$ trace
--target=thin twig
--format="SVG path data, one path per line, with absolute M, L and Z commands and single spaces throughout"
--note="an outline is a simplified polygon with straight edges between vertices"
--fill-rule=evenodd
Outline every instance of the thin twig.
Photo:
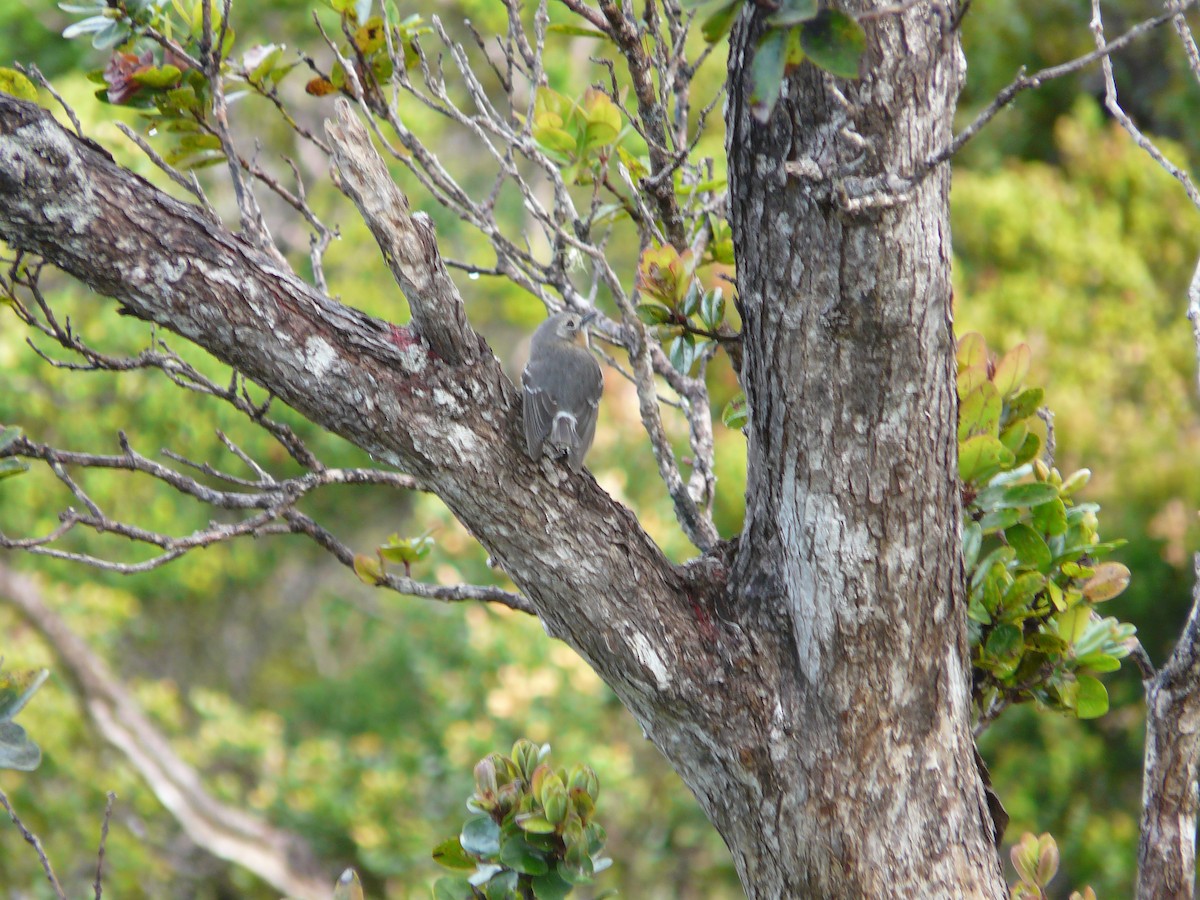
M 0 805 L 5 809 L 23 837 L 35 850 L 40 861 L 48 881 L 59 900 L 66 900 L 66 896 L 56 876 L 39 839 L 22 822 L 12 807 L 6 795 L 0 790 Z
M 105 810 L 102 822 L 101 833 L 97 857 L 97 864 L 94 885 L 94 900 L 102 900 L 102 874 L 111 817 L 116 794 L 110 790 L 107 794 Z

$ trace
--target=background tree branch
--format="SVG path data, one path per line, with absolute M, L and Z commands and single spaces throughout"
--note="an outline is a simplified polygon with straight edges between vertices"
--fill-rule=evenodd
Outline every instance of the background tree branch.
M 302 839 L 242 810 L 221 802 L 205 789 L 201 775 L 174 752 L 167 737 L 151 722 L 139 704 L 110 670 L 46 603 L 40 588 L 31 577 L 16 572 L 0 561 L 0 603 L 11 605 L 51 646 L 100 736 L 123 754 L 194 843 L 215 856 L 239 864 L 286 895 L 307 900 L 328 900 L 331 878 L 319 875 L 319 867 Z

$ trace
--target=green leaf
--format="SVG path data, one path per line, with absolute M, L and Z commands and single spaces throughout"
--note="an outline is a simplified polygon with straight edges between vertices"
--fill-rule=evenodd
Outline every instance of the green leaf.
M 815 18 L 802 24 L 801 43 L 805 52 L 813 63 L 837 76 L 857 80 L 860 60 L 866 48 L 866 36 L 862 27 L 853 18 L 837 10 L 824 9 Z
M 978 522 L 967 522 L 963 529 L 963 551 L 964 569 L 971 570 L 977 560 L 982 541 L 983 532 Z
M 489 816 L 479 816 L 467 820 L 460 835 L 460 842 L 463 850 L 474 856 L 484 858 L 494 857 L 500 851 L 500 828 Z
M 1027 572 L 1015 578 L 1004 594 L 1003 603 L 1005 609 L 1011 612 L 1019 612 L 1025 610 L 1033 599 L 1043 588 L 1046 582 L 1045 577 L 1038 572 Z
M 997 390 L 1002 397 L 1007 396 L 1017 390 L 1028 374 L 1031 360 L 1031 351 L 1028 345 L 1020 344 L 1010 350 L 996 365 L 993 377 L 993 381 Z
M 1052 535 L 1060 535 L 1066 532 L 1068 526 L 1065 506 L 1061 499 L 1057 499 L 1052 502 L 1041 504 L 1032 510 L 1032 525 L 1045 534 Z
M 0 460 L 0 480 L 21 474 L 29 470 L 29 464 L 19 460 L 11 459 Z
M 22 73 L 10 68 L 0 67 L 0 93 L 5 93 L 20 99 L 36 103 L 38 99 L 37 89 L 31 80 Z
M 610 40 L 609 36 L 598 30 L 571 24 L 566 24 L 556 23 L 548 26 L 547 30 L 552 33 L 562 34 L 572 36 L 594 38 L 607 41 Z
M 355 573 L 363 583 L 372 586 L 377 586 L 383 583 L 386 578 L 382 565 L 378 558 L 362 554 L 356 554 L 353 561 L 353 566 Z
M 977 568 L 971 578 L 971 585 L 972 589 L 980 587 L 989 576 L 993 567 L 998 566 L 1003 570 L 1005 566 L 1015 558 L 1015 552 L 1011 547 L 1001 546 L 994 549 L 987 554 Z
M 1009 418 L 1013 420 L 1025 418 L 1035 413 L 1042 404 L 1044 397 L 1044 391 L 1040 386 L 1023 391 L 1010 401 L 1008 405 Z
M 956 358 L 960 374 L 969 369 L 982 367 L 986 369 L 986 365 L 988 354 L 985 340 L 979 332 L 970 332 L 959 337 L 956 352 Z
M 706 42 L 712 44 L 721 40 L 731 29 L 733 22 L 741 8 L 742 0 L 729 0 L 720 6 L 705 19 L 701 26 L 701 33 Z
M 151 89 L 159 90 L 169 88 L 179 83 L 182 73 L 180 69 L 173 65 L 167 64 L 162 66 L 143 69 L 132 73 L 130 79 L 138 84 Z
M 1074 645 L 1086 632 L 1090 622 L 1091 610 L 1086 604 L 1078 604 L 1059 614 L 1053 620 L 1059 634 L 1069 645 Z
M 1023 648 L 1023 637 L 1021 629 L 1013 625 L 1007 624 L 1001 624 L 992 630 L 985 644 L 987 652 L 997 657 L 1005 657 L 1020 653 Z
M 537 834 L 547 834 L 555 832 L 556 826 L 541 815 L 532 814 L 518 815 L 515 820 L 518 827 L 527 832 Z
M 29 739 L 22 727 L 11 721 L 0 722 L 0 769 L 6 768 L 22 771 L 33 771 L 41 762 L 41 749 Z
M 1014 455 L 993 435 L 982 434 L 971 437 L 959 445 L 959 465 L 960 479 L 965 483 L 970 483 L 988 476 L 1013 463 Z
M 725 311 L 725 303 L 723 292 L 719 287 L 709 292 L 705 293 L 700 305 L 700 316 L 703 323 L 709 330 L 714 331 L 720 326 L 724 319 Z
M 960 403 L 958 434 L 959 441 L 964 441 L 973 435 L 988 434 L 998 438 L 1002 404 L 1002 399 L 991 382 L 983 382 L 979 387 L 969 393 Z
M 1098 680 L 1088 675 L 1078 675 L 1077 679 L 1078 687 L 1075 706 L 1077 716 L 1081 719 L 1088 719 L 1100 717 L 1108 711 L 1109 705 L 1109 700 L 1105 686 Z
M 1012 526 L 1005 531 L 1005 538 L 1007 542 L 1017 553 L 1017 559 L 1020 564 L 1038 569 L 1041 572 L 1046 572 L 1050 565 L 1052 557 L 1050 549 L 1043 538 L 1030 526 L 1023 524 L 1017 524 Z
M 740 393 L 724 407 L 722 414 L 722 421 L 725 426 L 732 429 L 739 430 L 747 425 L 749 416 L 747 401 L 744 393 Z
M 398 535 L 394 534 L 389 537 L 389 541 L 378 548 L 380 556 L 387 562 L 397 562 L 408 565 L 423 559 L 428 556 L 433 546 L 433 540 L 428 535 L 414 538 L 401 539 Z
M 472 900 L 476 895 L 467 879 L 457 877 L 451 878 L 447 877 L 439 879 L 434 885 L 433 892 L 433 900 Z
M 792 26 L 813 19 L 818 13 L 818 5 L 817 0 L 781 0 L 777 9 L 767 17 L 766 21 L 769 25 L 778 26 Z
M 562 878 L 557 871 L 550 871 L 543 875 L 537 876 L 531 879 L 532 889 L 537 900 L 562 900 L 568 896 L 573 889 L 573 885 Z
M 1006 486 L 1000 494 L 991 505 L 995 508 L 1033 508 L 1057 500 L 1059 496 L 1057 486 L 1044 482 L 1034 482 L 1023 484 Z
M 1004 428 L 999 435 L 1002 443 L 1015 454 L 1021 451 L 1029 434 L 1028 424 L 1023 420 L 1019 420 Z
M 1018 509 L 1001 509 L 988 512 L 978 521 L 984 535 L 1004 530 L 1014 525 L 1021 519 L 1023 512 Z
M 751 65 L 751 81 L 753 86 L 750 98 L 751 110 L 754 116 L 762 124 L 768 120 L 779 97 L 784 76 L 786 33 L 779 29 L 769 29 L 758 39 Z
M 575 884 L 586 884 L 591 882 L 594 871 L 592 860 L 585 847 L 579 844 L 568 847 L 558 867 L 558 873 L 566 880 Z
M 500 847 L 500 862 L 517 872 L 527 875 L 542 875 L 548 873 L 550 868 L 544 856 L 518 836 L 505 839 Z
M 1119 670 L 1121 666 L 1120 659 L 1102 652 L 1094 652 L 1076 658 L 1076 664 L 1078 668 L 1091 670 L 1097 672 L 1110 672 Z
M 0 722 L 11 720 L 21 711 L 35 692 L 39 689 L 49 676 L 49 669 L 41 669 L 13 672 L 0 674 Z
M 431 855 L 435 862 L 447 868 L 454 869 L 474 869 L 476 864 L 474 859 L 468 856 L 464 850 L 458 837 L 452 837 L 442 842 L 435 847 Z
M 532 131 L 533 137 L 541 146 L 553 152 L 569 156 L 576 151 L 578 143 L 576 137 L 561 128 L 549 126 L 535 126 Z
M 477 886 L 482 887 L 483 895 L 487 900 L 516 900 L 516 892 L 519 876 L 515 871 L 503 870 L 492 876 L 489 880 L 482 882 L 476 881 Z
M 699 354 L 699 350 L 703 345 L 698 345 L 693 335 L 688 332 L 673 339 L 668 347 L 668 358 L 677 371 L 685 375 L 689 374 Z

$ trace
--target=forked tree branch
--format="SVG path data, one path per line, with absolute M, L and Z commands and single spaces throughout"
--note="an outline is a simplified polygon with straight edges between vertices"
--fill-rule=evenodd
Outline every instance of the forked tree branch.
M 118 166 L 102 152 L 67 132 L 43 109 L 0 94 L 0 235 L 16 249 L 40 255 L 117 301 L 126 312 L 157 323 L 201 346 L 313 421 L 413 476 L 439 496 L 519 587 L 551 634 L 570 641 L 650 729 L 657 709 L 700 709 L 713 699 L 707 684 L 727 651 L 697 630 L 697 610 L 711 604 L 723 578 L 721 566 L 680 569 L 669 563 L 629 510 L 614 501 L 587 475 L 575 476 L 551 460 L 530 461 L 522 448 L 518 394 L 493 356 L 478 344 L 459 349 L 472 360 L 459 366 L 437 353 L 419 323 L 433 320 L 431 293 L 415 289 L 409 296 L 417 328 L 386 323 L 332 300 L 187 205 L 167 196 Z

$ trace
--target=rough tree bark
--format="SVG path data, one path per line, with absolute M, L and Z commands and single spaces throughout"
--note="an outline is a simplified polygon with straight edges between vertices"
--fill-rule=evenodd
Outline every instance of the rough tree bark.
M 254 247 L 123 169 L 34 106 L 0 94 L 0 235 L 14 247 L 42 255 L 139 317 L 156 322 L 209 350 L 320 425 L 418 476 L 442 498 L 530 599 L 549 633 L 575 647 L 610 685 L 693 790 L 728 844 L 750 897 L 1002 897 L 1005 891 L 971 739 L 957 488 L 946 170 L 937 171 L 906 196 L 852 196 L 855 182 L 913 173 L 946 142 L 963 67 L 953 24 L 919 3 L 866 19 L 869 49 L 855 85 L 807 68 L 790 80 L 766 128 L 751 122 L 746 74 L 759 13 L 744 17 L 731 42 L 728 149 L 745 357 L 743 377 L 751 408 L 746 526 L 741 537 L 684 567 L 671 565 L 629 512 L 585 476 L 523 456 L 516 392 L 466 318 L 440 263 L 429 224 L 400 205 L 372 206 L 382 190 L 368 139 L 347 104 L 329 127 L 339 184 L 362 207 L 413 307 L 413 327 L 398 328 L 331 301 Z

